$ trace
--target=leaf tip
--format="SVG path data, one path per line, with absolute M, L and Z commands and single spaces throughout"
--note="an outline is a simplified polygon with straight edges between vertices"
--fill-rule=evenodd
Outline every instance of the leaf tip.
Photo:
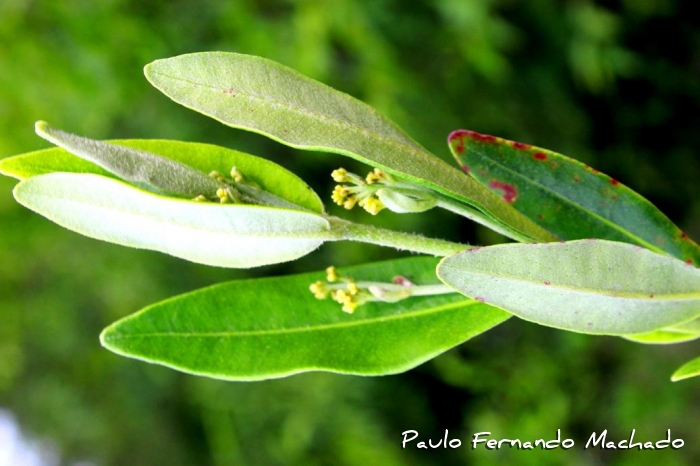
M 675 373 L 670 377 L 671 382 L 677 382 L 685 379 L 688 377 Z
M 42 120 L 39 120 L 35 122 L 35 133 L 43 138 L 47 138 L 46 137 L 51 129 L 50 125 L 46 122 Z
M 148 63 L 145 66 L 144 64 L 143 71 L 144 75 L 150 82 L 150 78 L 152 74 L 153 66 L 155 62 L 156 61 Z
M 114 325 L 110 325 L 102 330 L 99 336 L 99 340 L 102 347 L 115 352 L 118 350 L 114 345 L 114 334 L 115 332 Z

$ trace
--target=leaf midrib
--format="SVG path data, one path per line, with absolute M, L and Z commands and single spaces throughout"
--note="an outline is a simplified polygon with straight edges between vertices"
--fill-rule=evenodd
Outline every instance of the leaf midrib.
M 236 89 L 236 98 L 240 95 L 251 100 L 256 100 L 286 109 L 302 115 L 316 116 L 341 129 L 351 130 L 354 134 L 370 134 L 398 149 L 419 156 L 421 161 L 426 162 L 436 169 L 455 169 L 446 163 L 418 145 L 414 146 L 400 140 L 395 139 L 378 132 L 364 128 L 353 123 L 311 110 L 307 108 L 293 105 L 278 100 L 265 97 L 259 97 L 244 90 Z M 439 186 L 435 182 L 401 172 L 392 167 L 375 162 L 361 155 L 346 149 L 335 148 L 326 146 L 317 146 L 323 150 L 338 151 L 347 154 L 363 162 L 409 178 L 413 178 L 424 182 L 434 189 L 452 197 L 456 194 L 461 201 L 478 208 L 479 213 L 503 224 L 500 218 L 496 218 L 485 205 L 483 192 L 478 192 L 481 186 L 470 186 L 470 196 L 480 196 L 479 200 L 468 197 L 460 191 L 447 190 Z M 193 85 L 211 89 L 220 92 L 226 88 L 201 83 L 180 77 L 175 77 L 162 72 L 152 71 L 153 73 L 175 81 L 181 81 Z M 213 117 L 224 124 L 250 130 L 250 128 L 228 123 L 217 116 Z M 264 130 L 255 128 L 259 132 L 274 139 L 281 139 L 281 137 L 273 135 Z M 285 143 L 297 147 L 315 148 L 315 146 L 300 144 L 295 144 L 285 141 Z M 200 112 L 198 108 L 188 107 Z
M 390 142 L 401 147 L 406 146 L 411 152 L 432 155 L 415 141 L 411 141 L 407 136 L 405 139 L 398 129 L 392 128 L 402 138 L 400 139 L 360 126 L 355 123 L 329 115 L 310 108 L 298 105 L 295 102 L 283 101 L 265 94 L 253 92 L 248 89 L 235 88 L 235 98 L 241 96 L 253 100 L 261 101 L 305 115 L 314 116 L 332 123 L 337 126 L 351 128 L 357 133 L 369 133 L 379 138 Z M 184 82 L 199 87 L 211 89 L 221 93 L 227 89 L 222 87 L 191 80 L 180 76 L 174 76 L 158 71 L 153 71 L 153 73 L 172 80 Z M 343 95 L 344 100 L 349 99 Z M 391 125 L 387 120 L 387 124 Z
M 176 222 L 169 219 L 166 221 L 161 218 L 155 217 L 145 214 L 111 206 L 107 206 L 78 199 L 70 198 L 64 196 L 59 198 L 62 202 L 105 208 L 123 215 L 128 215 L 133 217 L 153 220 L 154 218 L 161 223 L 166 223 L 177 227 L 214 234 L 233 234 L 233 232 L 226 232 L 219 230 L 207 228 L 198 225 L 184 224 L 180 222 Z M 235 236 L 239 238 L 269 238 L 276 239 L 280 238 L 284 239 L 315 240 L 331 240 L 330 235 L 330 227 L 327 220 L 319 215 L 316 215 L 325 221 L 329 229 L 324 231 L 311 232 L 303 235 L 295 232 L 282 232 L 278 234 L 262 233 L 245 233 L 235 232 Z M 33 197 L 42 197 L 55 200 L 55 197 L 45 194 L 39 194 L 33 193 Z M 236 206 L 227 206 L 231 208 Z M 304 212 L 299 213 L 304 214 Z
M 548 286 L 540 281 L 535 281 L 501 273 L 483 273 L 476 271 L 464 269 L 452 266 L 443 266 L 438 269 L 448 269 L 460 273 L 466 273 L 491 278 L 495 278 L 533 285 L 545 289 L 554 289 L 563 291 L 584 294 L 589 294 L 615 298 L 634 299 L 639 299 L 647 302 L 662 301 L 690 301 L 700 299 L 700 291 L 695 292 L 675 293 L 676 294 L 667 293 L 649 292 L 645 293 L 617 292 L 610 290 L 604 290 L 602 291 L 589 288 L 579 287 L 568 285 L 563 285 L 551 282 Z M 649 294 L 653 294 L 655 298 L 649 298 Z M 608 291 L 614 295 L 607 294 L 603 291 Z
M 192 338 L 248 337 L 255 336 L 278 335 L 324 331 L 336 329 L 344 329 L 369 325 L 375 325 L 403 319 L 413 319 L 457 308 L 484 304 L 474 300 L 465 299 L 452 303 L 403 314 L 398 314 L 346 322 L 340 322 L 309 327 L 286 328 L 273 330 L 258 330 L 213 332 L 155 332 L 125 335 L 117 335 L 109 336 L 108 340 L 133 339 L 138 338 L 161 337 Z
M 478 149 L 473 149 L 480 155 L 515 176 L 528 182 L 542 190 L 548 193 L 553 197 L 561 199 L 567 204 L 571 205 L 577 210 L 587 213 L 604 225 L 623 234 L 625 236 L 631 239 L 653 251 L 667 254 L 667 252 L 650 242 L 633 234 L 628 230 L 619 226 L 615 223 L 609 220 L 595 212 L 572 200 L 560 194 L 548 187 L 540 183 L 536 180 L 525 176 L 492 158 L 487 156 L 484 152 Z

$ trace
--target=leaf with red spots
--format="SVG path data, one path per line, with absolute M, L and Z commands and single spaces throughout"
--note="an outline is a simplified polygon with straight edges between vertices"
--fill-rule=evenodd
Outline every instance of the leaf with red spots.
M 581 333 L 617 335 L 641 334 L 685 323 L 700 317 L 700 270 L 677 259 L 625 243 L 600 240 L 581 240 L 572 242 L 537 244 L 508 244 L 473 249 L 442 259 L 436 272 L 442 281 L 467 296 L 500 308 L 531 322 Z
M 700 247 L 686 235 L 650 202 L 618 181 L 576 160 L 548 150 L 470 131 L 458 130 L 449 135 L 449 144 L 454 156 L 465 172 L 498 195 L 533 221 L 564 240 L 599 238 L 636 244 L 657 252 L 663 252 L 694 264 L 700 264 Z

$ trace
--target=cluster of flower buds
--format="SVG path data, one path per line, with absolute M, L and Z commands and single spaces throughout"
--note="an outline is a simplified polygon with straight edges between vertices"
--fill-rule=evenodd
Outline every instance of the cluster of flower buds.
M 332 194 L 332 199 L 335 203 L 351 210 L 356 204 L 363 208 L 374 216 L 385 208 L 398 213 L 422 212 L 435 206 L 437 201 L 432 192 L 420 186 L 410 183 L 399 181 L 382 170 L 376 168 L 363 178 L 342 168 L 333 171 L 331 175 L 334 180 L 339 183 L 350 183 L 350 185 L 337 185 Z
M 338 275 L 336 268 L 332 266 L 326 269 L 326 275 L 327 283 L 319 280 L 310 286 L 310 290 L 317 299 L 321 300 L 330 297 L 335 301 L 342 305 L 342 311 L 349 313 L 353 313 L 357 307 L 369 300 L 373 296 L 366 290 L 362 290 L 352 278 Z
M 228 179 L 219 172 L 215 171 L 210 172 L 209 176 L 222 184 L 216 191 L 216 198 L 210 199 L 203 195 L 199 195 L 194 198 L 194 200 L 200 202 L 217 201 L 222 204 L 241 203 L 240 193 L 233 185 L 245 182 L 242 174 L 235 165 L 230 172 L 230 178 Z
M 340 304 L 344 312 L 352 313 L 362 304 L 373 301 L 384 302 L 396 302 L 412 296 L 439 294 L 452 291 L 440 285 L 417 286 L 403 276 L 394 277 L 392 283 L 355 281 L 352 277 L 339 275 L 335 267 L 326 268 L 326 282 L 320 280 L 310 285 L 309 289 L 314 295 L 316 299 L 322 300 L 329 297 Z
M 343 167 L 333 171 L 331 175 L 334 180 L 339 183 L 351 183 L 353 186 L 337 185 L 332 194 L 332 198 L 335 203 L 344 207 L 347 209 L 351 209 L 357 204 L 373 215 L 378 214 L 384 207 L 383 203 L 375 196 L 377 188 L 371 185 L 378 184 L 381 180 L 394 181 L 389 175 L 378 169 L 369 173 L 365 179 L 346 171 Z

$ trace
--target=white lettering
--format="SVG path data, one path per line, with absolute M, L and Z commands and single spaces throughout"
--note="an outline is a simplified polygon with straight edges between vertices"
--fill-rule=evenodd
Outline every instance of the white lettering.
M 560 441 L 560 429 L 557 429 L 557 439 L 546 443 L 546 449 L 554 449 L 558 447 L 561 442 Z M 550 445 L 550 444 L 555 444 L 551 446 Z
M 479 439 L 479 436 L 490 436 L 492 432 L 478 432 L 480 433 L 475 433 L 473 436 L 472 445 L 472 449 L 475 449 L 478 443 L 483 443 L 487 441 L 484 439 Z
M 637 448 L 640 450 L 644 449 L 641 442 L 634 443 L 633 441 L 636 430 L 634 429 L 633 429 L 630 436 L 628 449 Z
M 402 434 L 403 438 L 402 445 L 402 449 L 405 449 L 407 443 L 413 440 L 418 437 L 418 432 L 414 430 L 407 430 L 409 431 L 404 431 Z M 409 439 L 407 439 L 407 435 L 411 433 L 415 434 Z
M 584 449 L 588 449 L 592 441 L 593 443 L 593 447 L 597 446 L 600 442 L 601 448 L 605 448 L 605 440 L 607 433 L 607 429 L 601 433 L 600 438 L 599 436 L 596 440 L 596 434 L 594 431 L 591 435 L 589 439 L 584 448 Z
M 670 429 L 667 429 L 667 435 L 666 440 L 660 440 L 656 442 L 656 449 L 663 449 L 667 448 L 670 444 Z

